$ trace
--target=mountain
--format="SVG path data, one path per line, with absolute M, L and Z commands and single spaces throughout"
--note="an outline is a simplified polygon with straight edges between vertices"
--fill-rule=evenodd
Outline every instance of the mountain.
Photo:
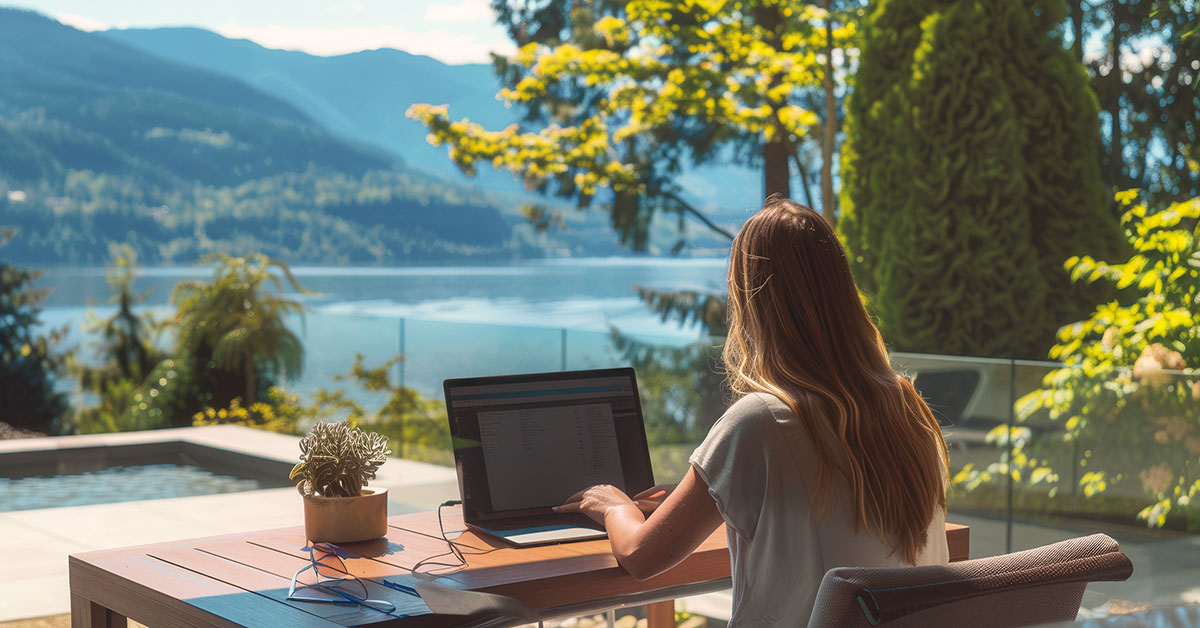
M 265 48 L 248 40 L 232 39 L 198 28 L 153 28 L 104 31 L 106 37 L 164 58 L 240 79 L 290 103 L 331 130 L 349 138 L 387 148 L 419 168 L 443 175 L 454 181 L 467 181 L 447 156 L 446 147 L 431 147 L 426 141 L 427 129 L 403 115 L 411 103 L 447 104 L 453 119 L 467 118 L 490 129 L 500 129 L 520 119 L 520 109 L 509 109 L 495 97 L 501 87 L 489 64 L 448 65 L 431 58 L 386 48 L 328 57 Z M 686 169 L 679 180 L 696 206 L 739 223 L 747 216 L 746 209 L 761 203 L 762 174 L 754 169 L 736 166 L 709 166 Z M 498 173 L 485 166 L 471 182 L 494 191 L 515 192 L 520 189 L 509 173 Z
M 421 102 L 448 104 L 455 116 L 467 117 L 490 128 L 501 128 L 517 120 L 518 115 L 494 98 L 500 87 L 489 65 L 473 64 L 450 66 L 428 57 L 391 49 L 383 49 L 326 57 L 299 52 L 269 49 L 247 40 L 231 39 L 201 28 L 168 28 L 109 30 L 100 35 L 171 61 L 239 79 L 288 102 L 338 135 L 388 149 L 408 162 L 435 173 L 462 179 L 457 169 L 446 156 L 446 148 L 429 146 L 424 127 L 403 115 L 411 104 Z M 486 172 L 474 181 L 489 188 L 513 191 L 519 189 L 509 174 Z
M 82 169 L 113 174 L 141 173 L 157 182 L 175 176 L 207 183 L 230 184 L 275 173 L 302 170 L 310 164 L 358 173 L 391 166 L 396 158 L 379 149 L 352 144 L 334 137 L 294 106 L 230 77 L 163 60 L 108 39 L 79 31 L 33 12 L 0 8 L 0 115 L 7 123 L 0 132 L 0 169 L 21 180 L 60 176 L 65 169 Z
M 301 108 L 233 77 L 163 59 L 97 34 L 80 32 L 34 12 L 0 8 L 0 225 L 17 226 L 21 232 L 3 252 L 6 258 L 43 263 L 97 263 L 107 259 L 109 243 L 131 243 L 145 262 L 191 262 L 214 250 L 240 254 L 259 250 L 291 262 L 385 263 L 541 256 L 553 242 L 500 213 L 487 195 L 468 185 L 448 183 L 404 167 L 395 156 L 384 149 L 337 137 Z

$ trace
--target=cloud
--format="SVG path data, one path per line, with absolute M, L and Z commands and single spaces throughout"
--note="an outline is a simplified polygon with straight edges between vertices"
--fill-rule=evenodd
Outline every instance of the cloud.
M 427 8 L 424 14 L 424 21 L 431 23 L 456 23 L 484 21 L 489 22 L 495 19 L 495 15 L 486 0 L 464 0 L 456 4 L 435 4 Z
M 489 52 L 513 54 L 513 46 L 507 42 L 488 42 L 470 34 L 441 30 L 413 31 L 391 26 L 297 27 L 278 25 L 255 27 L 228 24 L 216 28 L 217 32 L 227 37 L 249 39 L 269 48 L 304 51 L 316 55 L 328 56 L 379 48 L 394 48 L 415 54 L 427 55 L 449 64 L 486 63 L 490 61 Z
M 54 17 L 63 24 L 87 32 L 105 30 L 112 28 L 112 24 L 77 14 L 67 13 L 58 13 Z

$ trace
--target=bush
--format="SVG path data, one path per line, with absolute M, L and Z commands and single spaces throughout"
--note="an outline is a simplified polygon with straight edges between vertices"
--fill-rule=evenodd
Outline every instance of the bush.
M 283 434 L 298 434 L 300 420 L 310 415 L 310 409 L 301 406 L 298 397 L 279 387 L 270 387 L 267 392 L 267 401 L 254 402 L 248 407 L 243 407 L 241 398 L 233 398 L 228 408 L 216 409 L 209 407 L 193 416 L 193 426 L 220 425 L 237 425 L 256 428 Z
M 375 398 L 382 397 L 384 401 L 376 411 L 369 411 L 342 390 L 330 391 L 324 389 L 318 390 L 310 413 L 319 420 L 334 418 L 347 421 L 351 426 L 359 426 L 387 436 L 394 445 L 396 454 L 403 458 L 451 466 L 454 462 L 444 403 L 424 397 L 413 389 L 390 383 L 389 370 L 404 357 L 397 355 L 376 368 L 366 368 L 362 353 L 357 353 L 349 374 L 335 376 L 335 381 L 351 381 Z
M 1097 498 L 1106 493 L 1121 497 L 1139 496 L 1144 507 L 1136 516 L 1152 527 L 1165 526 L 1171 516 L 1189 529 L 1200 530 L 1200 236 L 1200 197 L 1153 212 L 1137 201 L 1137 192 L 1120 193 L 1117 200 L 1127 208 L 1123 220 L 1134 254 L 1124 263 L 1114 264 L 1087 257 L 1071 257 L 1065 264 L 1074 280 L 1107 283 L 1137 296 L 1124 305 L 1116 301 L 1099 305 L 1088 319 L 1063 327 L 1049 355 L 1065 365 L 1045 375 L 1043 387 L 1017 400 L 1016 415 L 1024 424 L 1007 433 L 1001 425 L 991 437 L 1001 445 L 1012 439 L 1012 470 L 1003 464 L 989 471 L 966 468 L 955 479 L 969 488 L 1010 471 L 1015 480 L 1043 487 L 1051 498 L 1069 477 L 1069 490 L 1081 489 L 1086 498 Z M 1078 467 L 1059 474 L 1063 458 Z

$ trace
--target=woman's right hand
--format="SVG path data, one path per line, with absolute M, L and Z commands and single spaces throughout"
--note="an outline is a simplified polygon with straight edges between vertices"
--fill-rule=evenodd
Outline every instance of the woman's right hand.
M 677 484 L 660 484 L 640 492 L 633 496 L 633 500 L 643 512 L 647 515 L 653 512 L 661 505 L 668 495 L 675 490 Z

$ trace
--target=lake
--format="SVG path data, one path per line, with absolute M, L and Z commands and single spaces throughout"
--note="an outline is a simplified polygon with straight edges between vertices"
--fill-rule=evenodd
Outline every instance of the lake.
M 726 258 L 608 258 L 535 260 L 477 266 L 361 267 L 296 267 L 292 269 L 303 286 L 319 294 L 298 296 L 308 307 L 308 314 L 294 326 L 306 343 L 306 370 L 300 381 L 286 384 L 287 389 L 304 394 L 330 384 L 333 375 L 347 372 L 356 352 L 364 353 L 369 367 L 402 352 L 407 357 L 395 376 L 424 394 L 441 397 L 441 381 L 448 377 L 606 367 L 626 363 L 611 347 L 611 329 L 656 344 L 682 345 L 699 340 L 700 329 L 661 321 L 640 301 L 631 286 L 724 292 Z M 88 339 L 79 327 L 89 309 L 103 317 L 112 313 L 104 268 L 49 268 L 37 285 L 53 289 L 42 315 L 46 326 L 70 325 L 69 344 L 86 345 Z M 180 279 L 207 279 L 212 271 L 201 267 L 143 268 L 135 285 L 146 297 L 145 305 L 168 315 L 170 290 Z

